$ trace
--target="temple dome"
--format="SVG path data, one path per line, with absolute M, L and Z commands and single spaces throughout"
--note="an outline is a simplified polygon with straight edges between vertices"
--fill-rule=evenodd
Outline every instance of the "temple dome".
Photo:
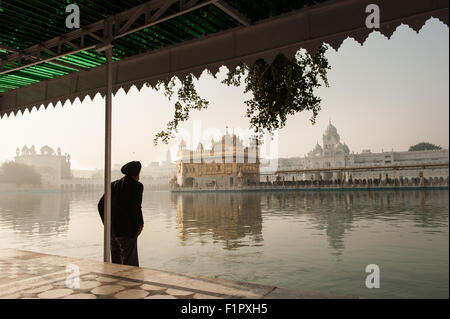
M 331 121 L 330 121 L 328 126 L 325 132 L 325 135 L 337 135 L 337 130 L 335 126 L 331 124 Z
M 321 146 L 317 143 L 313 150 L 307 154 L 310 156 L 321 156 L 323 154 L 323 150 Z

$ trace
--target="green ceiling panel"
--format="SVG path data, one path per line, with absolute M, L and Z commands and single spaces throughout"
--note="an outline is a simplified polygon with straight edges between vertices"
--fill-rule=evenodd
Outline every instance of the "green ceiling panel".
M 8 55 L 7 49 L 22 50 L 69 32 L 65 25 L 66 16 L 65 7 L 74 2 L 70 0 L 5 0 L 0 2 L 0 60 Z M 214 5 L 209 5 L 115 40 L 113 51 L 113 57 L 115 61 L 138 54 L 180 43 L 239 26 L 239 23 Z M 103 65 L 106 61 L 104 53 L 88 50 L 62 57 L 52 62 L 43 63 L 8 73 L 0 74 L 0 93 L 46 80 L 76 72 L 81 68 L 88 69 Z M 327 1 L 297 0 L 224 0 L 230 5 L 247 17 L 253 22 L 319 2 Z M 77 0 L 76 4 L 80 7 L 80 20 L 82 27 L 145 3 L 148 0 L 118 0 L 112 1 L 90 0 Z M 179 12 L 179 4 L 175 3 L 160 18 Z M 9 70 L 18 64 L 15 62 L 5 62 L 2 70 Z M 142 24 L 144 18 L 142 17 L 130 27 L 138 26 Z M 60 52 L 68 52 L 71 48 L 67 45 L 63 45 Z M 92 45 L 93 40 L 86 37 L 86 45 Z M 50 53 L 43 52 L 41 56 L 50 57 Z M 58 64 L 59 60 L 65 65 Z

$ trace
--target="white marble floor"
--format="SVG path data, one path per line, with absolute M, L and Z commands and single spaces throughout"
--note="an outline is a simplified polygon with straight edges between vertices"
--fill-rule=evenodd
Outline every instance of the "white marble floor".
M 139 299 L 202 299 L 213 298 L 217 299 L 240 298 L 250 298 L 254 299 L 265 298 L 326 298 L 331 296 L 288 290 L 276 287 L 184 274 L 161 271 L 144 268 L 104 263 L 97 261 L 76 258 L 50 255 L 12 249 L 0 249 L 0 298 L 19 299 L 92 299 L 96 298 Z

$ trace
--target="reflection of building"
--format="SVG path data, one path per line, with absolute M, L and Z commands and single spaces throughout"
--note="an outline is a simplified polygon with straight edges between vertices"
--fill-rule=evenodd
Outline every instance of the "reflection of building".
M 234 134 L 231 135 L 227 133 L 218 141 L 212 140 L 210 149 L 206 150 L 200 142 L 195 151 L 186 149 L 184 141 L 180 144 L 177 162 L 177 174 L 176 183 L 182 187 L 205 187 L 209 186 L 226 187 L 240 185 L 252 185 L 259 182 L 259 161 L 258 146 L 256 142 L 252 142 L 249 147 L 245 147 L 242 140 Z
M 172 201 L 176 204 L 177 210 L 177 226 L 181 240 L 184 241 L 191 237 L 206 234 L 211 234 L 214 240 L 223 241 L 225 249 L 234 249 L 241 246 L 248 245 L 249 239 L 251 243 L 258 243 L 262 242 L 262 227 L 261 204 L 260 196 L 258 194 L 246 193 L 226 193 L 190 194 L 185 193 L 181 194 L 171 194 Z
M 304 157 L 279 159 L 279 170 L 325 169 L 330 168 L 342 168 L 404 165 L 419 164 L 448 163 L 449 159 L 449 149 L 426 151 L 419 151 L 389 152 L 373 153 L 369 150 L 365 150 L 359 154 L 350 153 L 349 147 L 340 141 L 340 137 L 335 126 L 330 122 L 322 138 L 323 142 L 322 146 L 317 143 L 315 147 Z M 321 173 L 295 174 L 283 174 L 284 180 L 317 180 L 321 179 L 326 180 L 348 179 L 350 174 L 343 175 L 341 172 L 320 172 Z M 448 168 L 429 168 L 425 169 L 411 169 L 398 171 L 396 177 L 418 178 L 420 171 L 423 171 L 425 178 L 441 177 L 446 178 L 448 175 Z M 380 170 L 375 172 L 355 171 L 351 172 L 352 179 L 361 179 L 385 177 L 386 174 L 393 175 L 392 169 L 384 171 Z
M 56 153 L 50 146 L 43 146 L 40 150 L 40 154 L 36 154 L 34 145 L 30 148 L 24 146 L 21 151 L 17 147 L 16 153 L 15 162 L 28 165 L 34 167 L 41 176 L 41 183 L 42 187 L 59 188 L 62 179 L 71 179 L 70 156 L 69 154 L 62 155 L 59 146 Z
M 389 221 L 385 226 L 393 226 L 392 221 L 398 221 L 405 225 L 419 225 L 424 228 L 443 227 L 442 220 L 448 220 L 448 191 L 432 191 L 412 191 L 398 192 L 394 191 L 368 192 L 355 191 L 343 192 L 257 192 L 261 198 L 261 209 L 266 217 L 269 214 L 277 214 L 277 216 L 302 216 L 302 220 L 315 229 L 321 231 L 326 235 L 329 247 L 334 255 L 340 255 L 344 252 L 346 239 L 348 239 L 354 243 L 351 234 L 354 230 L 364 236 L 364 232 L 360 229 L 378 224 L 372 221 Z M 269 223 L 271 218 L 266 218 L 264 223 Z M 264 229 L 269 228 L 266 224 Z
M 11 227 L 17 234 L 32 234 L 32 239 L 26 244 L 32 244 L 37 240 L 36 234 L 48 236 L 58 235 L 63 232 L 67 232 L 70 219 L 70 207 L 71 199 L 67 195 L 53 192 L 43 193 L 14 192 L 12 193 L 0 194 L 0 218 L 4 221 L 11 223 Z

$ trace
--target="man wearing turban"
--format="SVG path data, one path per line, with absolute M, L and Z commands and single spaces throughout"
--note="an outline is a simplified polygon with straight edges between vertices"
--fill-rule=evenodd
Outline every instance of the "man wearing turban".
M 139 176 L 141 168 L 141 163 L 137 161 L 133 161 L 126 164 L 121 168 L 121 172 L 126 176 L 111 183 L 111 255 L 113 263 L 135 266 L 139 266 L 137 247 L 137 238 L 142 231 L 144 225 L 141 206 L 142 204 L 143 184 L 139 182 Z M 98 210 L 103 223 L 104 221 L 104 197 L 103 195 L 98 204 Z

